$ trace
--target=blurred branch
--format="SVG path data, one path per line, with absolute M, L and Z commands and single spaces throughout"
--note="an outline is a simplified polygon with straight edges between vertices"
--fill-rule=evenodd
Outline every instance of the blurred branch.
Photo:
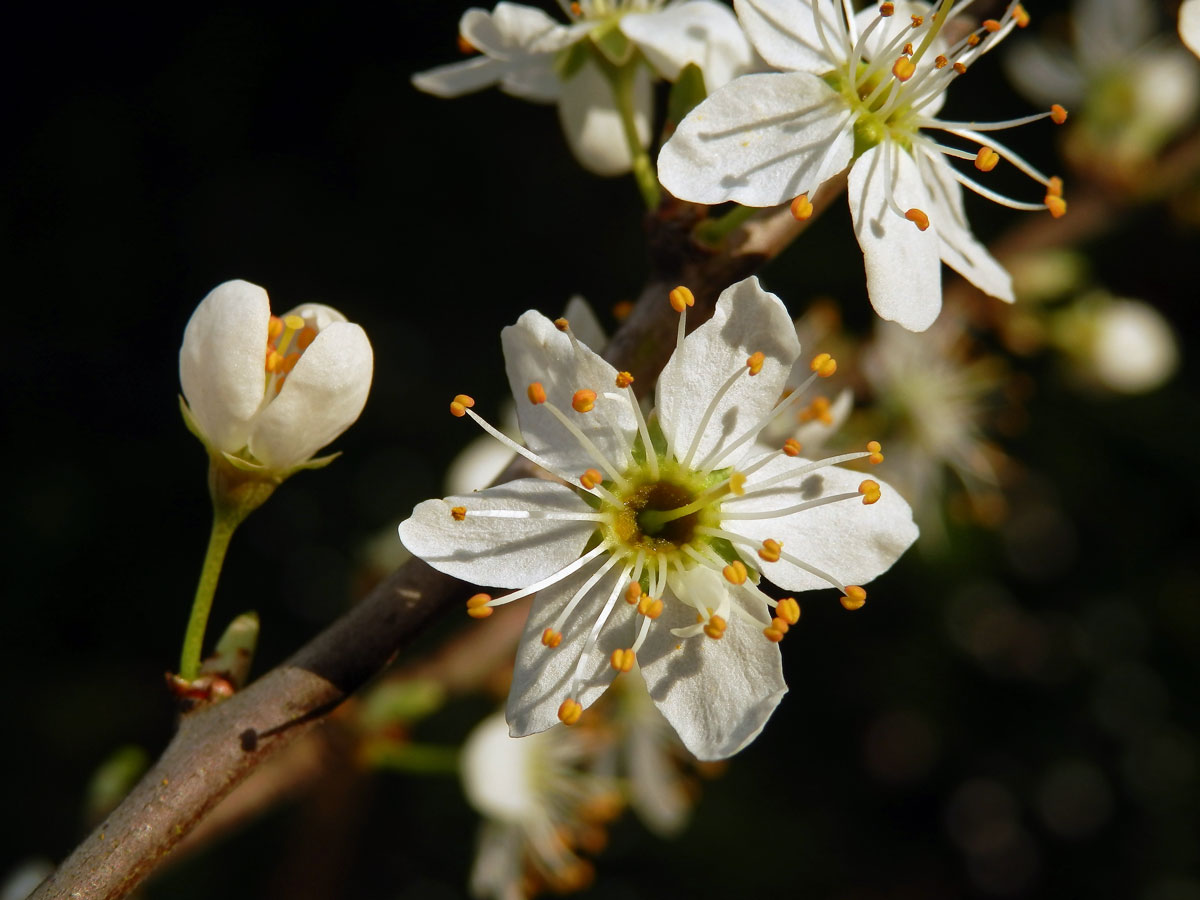
M 230 699 L 190 711 L 158 761 L 112 813 L 31 896 L 36 899 L 104 900 L 126 896 L 235 788 L 267 760 L 308 732 L 351 694 L 393 661 L 397 653 L 434 619 L 460 603 L 468 588 L 413 558 L 374 589 L 362 601 L 282 664 Z M 675 346 L 676 316 L 665 298 L 674 285 L 687 284 L 697 299 L 687 322 L 692 329 L 710 317 L 718 295 L 727 285 L 750 275 L 789 244 L 841 191 L 827 185 L 812 219 L 797 223 L 786 209 L 759 212 L 717 247 L 703 247 L 692 240 L 692 230 L 708 209 L 667 199 L 646 221 L 653 273 L 630 316 L 611 342 L 606 355 L 616 367 L 633 372 L 643 393 L 649 390 Z

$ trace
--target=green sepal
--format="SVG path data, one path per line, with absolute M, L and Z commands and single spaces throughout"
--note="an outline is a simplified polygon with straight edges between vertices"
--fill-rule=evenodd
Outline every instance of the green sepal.
M 555 73 L 561 81 L 566 82 L 576 75 L 588 61 L 590 54 L 586 41 L 580 40 L 561 51 L 556 55 L 553 65 Z
M 125 745 L 112 752 L 93 772 L 85 789 L 84 814 L 89 823 L 99 822 L 115 808 L 149 767 L 151 758 L 142 747 L 135 745 Z
M 609 63 L 618 68 L 625 66 L 632 58 L 636 47 L 624 34 L 620 29 L 619 19 L 614 19 L 593 29 L 589 34 L 589 39 Z
M 448 698 L 446 688 L 437 680 L 426 678 L 416 678 L 410 680 L 392 681 L 380 685 L 369 693 L 365 699 L 360 715 L 360 724 L 369 731 L 382 731 L 399 725 L 409 726 L 427 717 L 442 708 Z
M 211 453 L 212 449 L 190 410 L 183 395 L 181 393 L 178 397 L 180 409 L 187 430 L 195 436 Z
M 690 63 L 682 69 L 669 93 L 666 130 L 673 131 L 692 109 L 708 97 L 702 70 L 694 63 Z
M 219 676 L 227 681 L 236 689 L 243 687 L 247 682 L 260 631 L 260 621 L 257 612 L 251 611 L 239 615 L 228 625 L 217 644 L 214 653 L 202 662 L 200 672 L 204 674 Z

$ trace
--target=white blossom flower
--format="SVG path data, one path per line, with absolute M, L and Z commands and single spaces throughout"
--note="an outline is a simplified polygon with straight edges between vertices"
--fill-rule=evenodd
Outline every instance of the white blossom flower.
M 581 889 L 591 880 L 592 867 L 578 852 L 596 848 L 603 836 L 602 825 L 618 813 L 622 805 L 614 778 L 593 770 L 594 760 L 608 749 L 589 732 L 555 730 L 520 740 L 510 737 L 503 716 L 498 713 L 482 721 L 467 738 L 461 754 L 460 775 L 468 801 L 485 818 L 471 879 L 472 894 L 504 900 L 519 900 L 534 893 L 525 888 L 546 886 L 558 893 Z
M 973 236 L 963 210 L 961 184 L 998 203 L 1020 209 L 1049 209 L 1058 216 L 1066 210 L 1059 180 L 1049 178 L 987 134 L 1049 116 L 1064 121 L 1065 109 L 996 124 L 949 121 L 936 118 L 950 83 L 1028 17 L 1018 3 L 1011 4 L 1000 20 L 990 20 L 951 46 L 943 39 L 944 27 L 963 7 L 944 0 L 935 9 L 923 3 L 887 2 L 854 15 L 849 3 L 832 0 L 734 0 L 738 16 L 756 49 L 769 64 L 784 71 L 740 76 L 693 109 L 661 151 L 658 164 L 662 185 L 681 199 L 708 204 L 732 200 L 747 206 L 771 206 L 791 202 L 793 214 L 802 219 L 812 214 L 812 198 L 820 186 L 849 165 L 848 194 L 855 230 L 864 255 L 869 297 L 879 315 L 918 332 L 932 324 L 941 307 L 941 260 L 991 296 L 1010 302 L 1014 299 L 1009 276 Z M 949 165 L 945 157 L 972 161 L 984 173 L 1004 159 L 1046 187 L 1046 203 L 1021 202 L 1003 196 Z M 942 144 L 930 131 L 941 131 L 978 147 L 971 151 Z
M 502 334 L 508 373 L 527 447 L 517 450 L 564 483 L 529 477 L 470 495 L 422 502 L 399 528 L 405 546 L 435 568 L 476 584 L 518 589 L 501 597 L 477 594 L 468 601 L 468 612 L 482 618 L 496 607 L 537 592 L 520 647 L 506 713 L 514 736 L 543 731 L 560 721 L 573 724 L 618 673 L 639 663 L 652 698 L 690 751 L 702 760 L 731 756 L 756 736 L 785 691 L 777 642 L 800 614 L 794 597 L 777 601 L 758 587 L 762 575 L 789 592 L 834 585 L 851 608 L 866 598 L 860 584 L 884 572 L 917 537 L 910 509 L 897 494 L 836 464 L 863 458 L 882 461 L 878 446 L 813 462 L 796 456 L 794 446 L 764 451 L 754 440 L 771 419 L 790 408 L 804 391 L 779 398 L 801 349 L 783 304 L 751 278 L 724 291 L 712 319 L 684 338 L 687 288 L 672 291 L 672 304 L 682 312 L 677 347 L 658 381 L 656 415 L 645 419 L 632 391 L 632 375 L 619 372 L 577 340 L 567 324 L 530 311 Z M 472 398 L 459 394 L 450 408 L 507 441 L 471 409 Z M 813 359 L 813 378 L 837 367 L 827 354 Z
M 414 75 L 413 84 L 421 90 L 443 97 L 454 97 L 495 85 L 511 95 L 539 103 L 556 103 L 563 128 L 574 155 L 584 167 L 602 176 L 627 173 L 634 163 L 615 91 L 614 73 L 632 66 L 632 79 L 628 86 L 638 141 L 643 149 L 649 145 L 653 108 L 651 73 L 672 82 L 689 63 L 700 67 L 710 91 L 751 68 L 754 55 L 730 8 L 712 0 L 579 0 L 562 6 L 571 23 L 562 25 L 537 8 L 500 1 L 492 13 L 474 7 L 459 21 L 462 42 L 482 55 Z
M 1183 0 L 1179 8 L 1178 29 L 1181 40 L 1194 53 L 1200 57 L 1200 0 Z
M 1179 361 L 1178 341 L 1170 324 L 1153 306 L 1140 300 L 1114 297 L 1103 291 L 1093 291 L 1079 298 L 1054 317 L 1051 332 L 1052 340 L 1074 365 L 1076 373 L 1091 382 L 1117 393 L 1128 394 L 1146 393 L 1161 387 L 1176 371 Z
M 282 474 L 302 465 L 355 421 L 365 404 L 372 378 L 373 358 L 370 344 L 363 329 L 332 308 L 319 304 L 305 304 L 279 317 L 272 317 L 267 292 L 257 285 L 235 279 L 217 286 L 202 300 L 186 326 L 178 364 L 189 424 L 213 454 L 221 455 L 239 468 Z

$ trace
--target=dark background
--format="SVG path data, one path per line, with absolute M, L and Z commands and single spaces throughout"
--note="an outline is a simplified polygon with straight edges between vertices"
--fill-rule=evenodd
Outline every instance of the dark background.
M 266 286 L 277 310 L 310 300 L 332 303 L 368 330 L 376 355 L 375 387 L 361 420 L 333 445 L 345 455 L 325 471 L 298 475 L 241 529 L 227 562 L 210 632 L 241 610 L 255 607 L 265 620 L 256 671 L 265 671 L 345 609 L 359 591 L 367 541 L 391 528 L 422 498 L 440 494 L 442 469 L 472 432 L 444 414 L 446 397 L 468 389 L 494 417 L 504 392 L 498 330 L 531 306 L 555 313 L 572 293 L 584 293 L 612 328 L 611 305 L 636 295 L 645 272 L 638 196 L 631 179 L 602 180 L 579 171 L 567 153 L 553 112 L 491 92 L 450 102 L 419 95 L 407 82 L 411 72 L 454 59 L 458 6 L 424 1 L 381 7 L 328 4 L 36 7 L 22 9 L 5 42 L 0 268 L 5 280 L 4 405 L 7 527 L 0 671 L 8 702 L 2 762 L 7 811 L 0 872 L 31 856 L 62 858 L 85 833 L 82 796 L 92 771 L 122 744 L 158 752 L 173 727 L 161 673 L 174 666 L 209 524 L 204 453 L 177 415 L 179 338 L 195 303 L 217 283 L 238 276 Z M 1045 357 L 1017 363 L 1036 383 L 1026 430 L 1006 444 L 1033 474 L 1004 529 L 956 528 L 944 553 L 911 553 L 871 594 L 885 598 L 852 617 L 830 602 L 811 602 L 783 652 L 790 692 L 763 736 L 707 788 L 683 839 L 663 843 L 627 820 L 600 858 L 595 896 L 1074 897 L 1200 898 L 1200 759 L 1196 728 L 1200 626 L 1196 500 L 1195 233 L 1154 208 L 1134 211 L 1084 250 L 1113 292 L 1151 300 L 1180 328 L 1186 360 L 1170 386 L 1144 399 L 1079 398 Z M 454 897 L 463 895 L 476 827 L 454 780 L 380 774 L 360 794 L 336 873 L 297 845 L 313 809 L 294 802 L 149 883 L 145 897 Z M 797 314 L 817 294 L 839 297 L 851 329 L 869 325 L 859 254 L 840 203 L 765 278 Z M 1027 111 L 988 59 L 958 89 L 947 113 L 999 118 Z M 1024 214 L 971 202 L 977 232 L 992 237 Z M 1011 141 L 1053 170 L 1048 128 L 1033 125 Z M 441 723 L 450 734 L 487 708 L 482 701 Z

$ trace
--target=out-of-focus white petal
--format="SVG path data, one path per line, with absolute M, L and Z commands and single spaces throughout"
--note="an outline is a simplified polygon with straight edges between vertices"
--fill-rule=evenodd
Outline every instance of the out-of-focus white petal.
M 541 812 L 537 789 L 529 781 L 534 776 L 538 739 L 518 741 L 510 737 L 503 716 L 497 713 L 483 720 L 470 734 L 461 749 L 460 768 L 464 791 L 473 808 L 487 817 L 503 822 L 520 823 L 528 821 Z
M 408 550 L 440 571 L 474 584 L 507 588 L 523 587 L 550 576 L 578 558 L 595 528 L 594 523 L 536 518 L 499 518 L 471 515 L 471 511 L 494 510 L 572 513 L 589 512 L 589 508 L 570 488 L 541 479 L 527 477 L 469 495 L 424 501 L 415 507 L 412 515 L 399 526 L 399 535 Z M 462 522 L 454 519 L 451 509 L 460 505 L 468 510 Z
M 1091 350 L 1091 363 L 1096 377 L 1109 388 L 1124 393 L 1143 393 L 1161 386 L 1176 370 L 1179 358 L 1178 343 L 1169 323 L 1151 305 L 1135 300 L 1113 300 L 1098 312 L 1092 325 L 1095 332 Z
M 826 73 L 846 61 L 842 40 L 830 41 L 834 54 L 830 55 L 818 34 L 814 13 L 821 16 L 826 36 L 842 35 L 846 32 L 843 13 L 834 4 L 819 0 L 810 7 L 790 0 L 733 0 L 738 18 L 758 53 L 772 66 L 781 70 L 804 71 L 819 75 Z
M 1184 0 L 1180 7 L 1179 13 L 1178 28 L 1181 39 L 1186 46 L 1200 57 L 1200 0 Z
M 902 213 L 912 208 L 928 211 L 930 207 L 928 194 L 920 179 L 915 162 L 907 153 L 885 141 L 864 153 L 851 168 L 848 181 L 848 196 L 856 234 L 863 252 L 869 298 L 877 313 L 884 319 L 895 321 L 911 331 L 923 331 L 932 324 L 941 308 L 940 248 L 936 231 L 932 227 L 923 231 L 889 206 L 889 194 Z
M 637 657 L 652 699 L 675 730 L 688 750 L 701 760 L 724 759 L 738 752 L 759 734 L 787 689 L 783 681 L 780 649 L 764 637 L 762 629 L 734 614 L 723 636 L 718 641 L 702 636 L 681 641 L 669 629 L 692 626 L 696 621 L 696 610 L 673 596 L 676 590 L 703 593 L 697 581 L 708 580 L 713 591 L 723 591 L 720 576 L 708 568 L 697 568 L 684 573 L 666 594 L 664 612 L 653 628 Z M 754 605 L 745 607 L 748 614 L 765 626 L 769 622 L 764 608 Z
M 1033 40 L 1026 40 L 1017 43 L 1003 58 L 1005 72 L 1021 93 L 1034 102 L 1047 107 L 1054 103 L 1069 105 L 1077 104 L 1083 97 L 1087 88 L 1087 80 L 1074 61 L 1070 50 L 1056 42 Z
M 218 285 L 201 301 L 185 328 L 179 363 L 182 389 L 194 419 L 213 447 L 225 452 L 236 452 L 246 446 L 250 422 L 262 403 L 266 377 L 264 366 L 268 336 L 270 309 L 267 293 L 263 288 L 240 279 Z
M 1010 303 L 1015 301 L 1011 276 L 974 237 L 967 222 L 962 199 L 962 192 L 950 166 L 941 153 L 933 149 L 926 151 L 919 145 L 913 145 L 914 158 L 932 200 L 932 208 L 929 212 L 932 230 L 936 231 L 939 241 L 942 261 L 988 295 Z
M 411 80 L 414 86 L 424 92 L 443 98 L 453 98 L 492 86 L 502 78 L 508 67 L 505 62 L 484 56 L 478 56 L 470 59 L 437 67 L 413 75 Z
M 511 735 L 517 737 L 543 731 L 559 724 L 558 708 L 569 696 L 586 709 L 602 695 L 617 674 L 609 662 L 614 650 L 631 646 L 635 637 L 636 617 L 634 609 L 619 596 L 588 659 L 583 665 L 578 689 L 572 690 L 578 662 L 594 623 L 619 580 L 623 586 L 628 582 L 620 566 L 608 570 L 591 589 L 560 630 L 563 636 L 559 646 L 550 649 L 541 643 L 544 630 L 552 625 L 576 592 L 600 569 L 605 557 L 589 565 L 561 582 L 538 593 L 529 614 L 518 650 L 506 710 Z
M 616 107 L 611 85 L 593 62 L 589 61 L 563 85 L 558 104 L 559 117 L 570 148 L 580 164 L 597 175 L 614 176 L 631 171 L 632 159 L 619 112 Z M 639 66 L 634 76 L 633 96 L 635 125 L 640 145 L 645 148 L 649 143 L 653 101 L 650 73 L 644 66 Z
M 699 430 L 704 428 L 691 462 L 698 464 L 715 448 L 731 444 L 769 412 L 778 401 L 800 348 L 790 317 L 778 297 L 762 289 L 754 275 L 724 290 L 718 300 L 713 317 L 690 334 L 668 362 L 658 380 L 656 399 L 660 425 L 677 458 L 682 461 Z M 705 414 L 720 387 L 739 370 L 741 374 L 716 405 L 706 423 Z M 760 373 L 751 377 L 746 370 L 749 356 L 760 351 L 766 357 Z
M 531 382 L 541 382 L 548 400 L 557 406 L 594 444 L 607 459 L 618 465 L 625 464 L 637 425 L 631 406 L 624 396 L 609 398 L 603 394 L 615 392 L 616 370 L 586 346 L 576 345 L 548 319 L 539 313 L 529 310 L 514 325 L 504 328 L 501 335 L 509 381 L 516 402 L 521 431 L 529 448 L 567 475 L 579 475 L 598 464 L 588 452 L 548 409 L 530 402 L 526 391 Z M 577 413 L 572 408 L 572 396 L 580 389 L 592 389 L 599 396 L 591 412 Z
M 1084 69 L 1088 71 L 1099 72 L 1122 61 L 1151 37 L 1156 27 L 1156 13 L 1153 4 L 1144 0 L 1075 0 L 1071 15 L 1076 53 Z
M 368 338 L 359 324 L 335 322 L 322 330 L 303 353 L 278 394 L 254 420 L 247 443 L 250 452 L 268 468 L 286 469 L 306 460 L 339 435 L 358 418 L 365 404 L 372 380 L 373 356 Z
M 619 21 L 623 33 L 637 44 L 653 68 L 668 81 L 675 81 L 684 67 L 694 63 L 702 69 L 707 92 L 712 92 L 751 67 L 754 54 L 746 37 L 729 7 L 714 0 L 688 0 L 654 13 L 629 13 Z
M 847 126 L 850 116 L 836 93 L 817 76 L 804 72 L 751 74 L 739 77 L 707 98 L 689 113 L 663 148 L 657 163 L 661 182 L 674 196 L 693 202 L 711 204 L 732 200 L 751 206 L 771 206 L 785 203 L 802 193 L 810 193 L 850 162 L 854 138 Z
M 831 404 L 829 410 L 830 422 L 827 424 L 819 419 L 814 419 L 795 428 L 792 435 L 800 444 L 803 452 L 814 455 L 816 450 L 825 445 L 828 441 L 843 425 L 853 409 L 853 390 L 844 387 Z
M 608 337 L 589 303 L 581 295 L 575 295 L 570 298 L 564 310 L 564 317 L 568 319 L 571 329 L 579 340 L 596 353 L 602 353 L 608 342 Z
M 909 506 L 897 491 L 875 476 L 831 466 L 757 493 L 753 483 L 803 467 L 808 461 L 800 457 L 779 456 L 748 480 L 745 496 L 730 498 L 723 503 L 722 512 L 741 513 L 776 510 L 833 494 L 857 492 L 859 484 L 869 477 L 881 486 L 881 499 L 869 506 L 856 499 L 840 501 L 780 517 L 723 521 L 722 527 L 757 542 L 769 539 L 781 541 L 785 552 L 841 579 L 844 584 L 865 584 L 889 569 L 919 535 Z M 829 587 L 828 582 L 784 560 L 763 565 L 762 572 L 769 581 L 791 592 Z

